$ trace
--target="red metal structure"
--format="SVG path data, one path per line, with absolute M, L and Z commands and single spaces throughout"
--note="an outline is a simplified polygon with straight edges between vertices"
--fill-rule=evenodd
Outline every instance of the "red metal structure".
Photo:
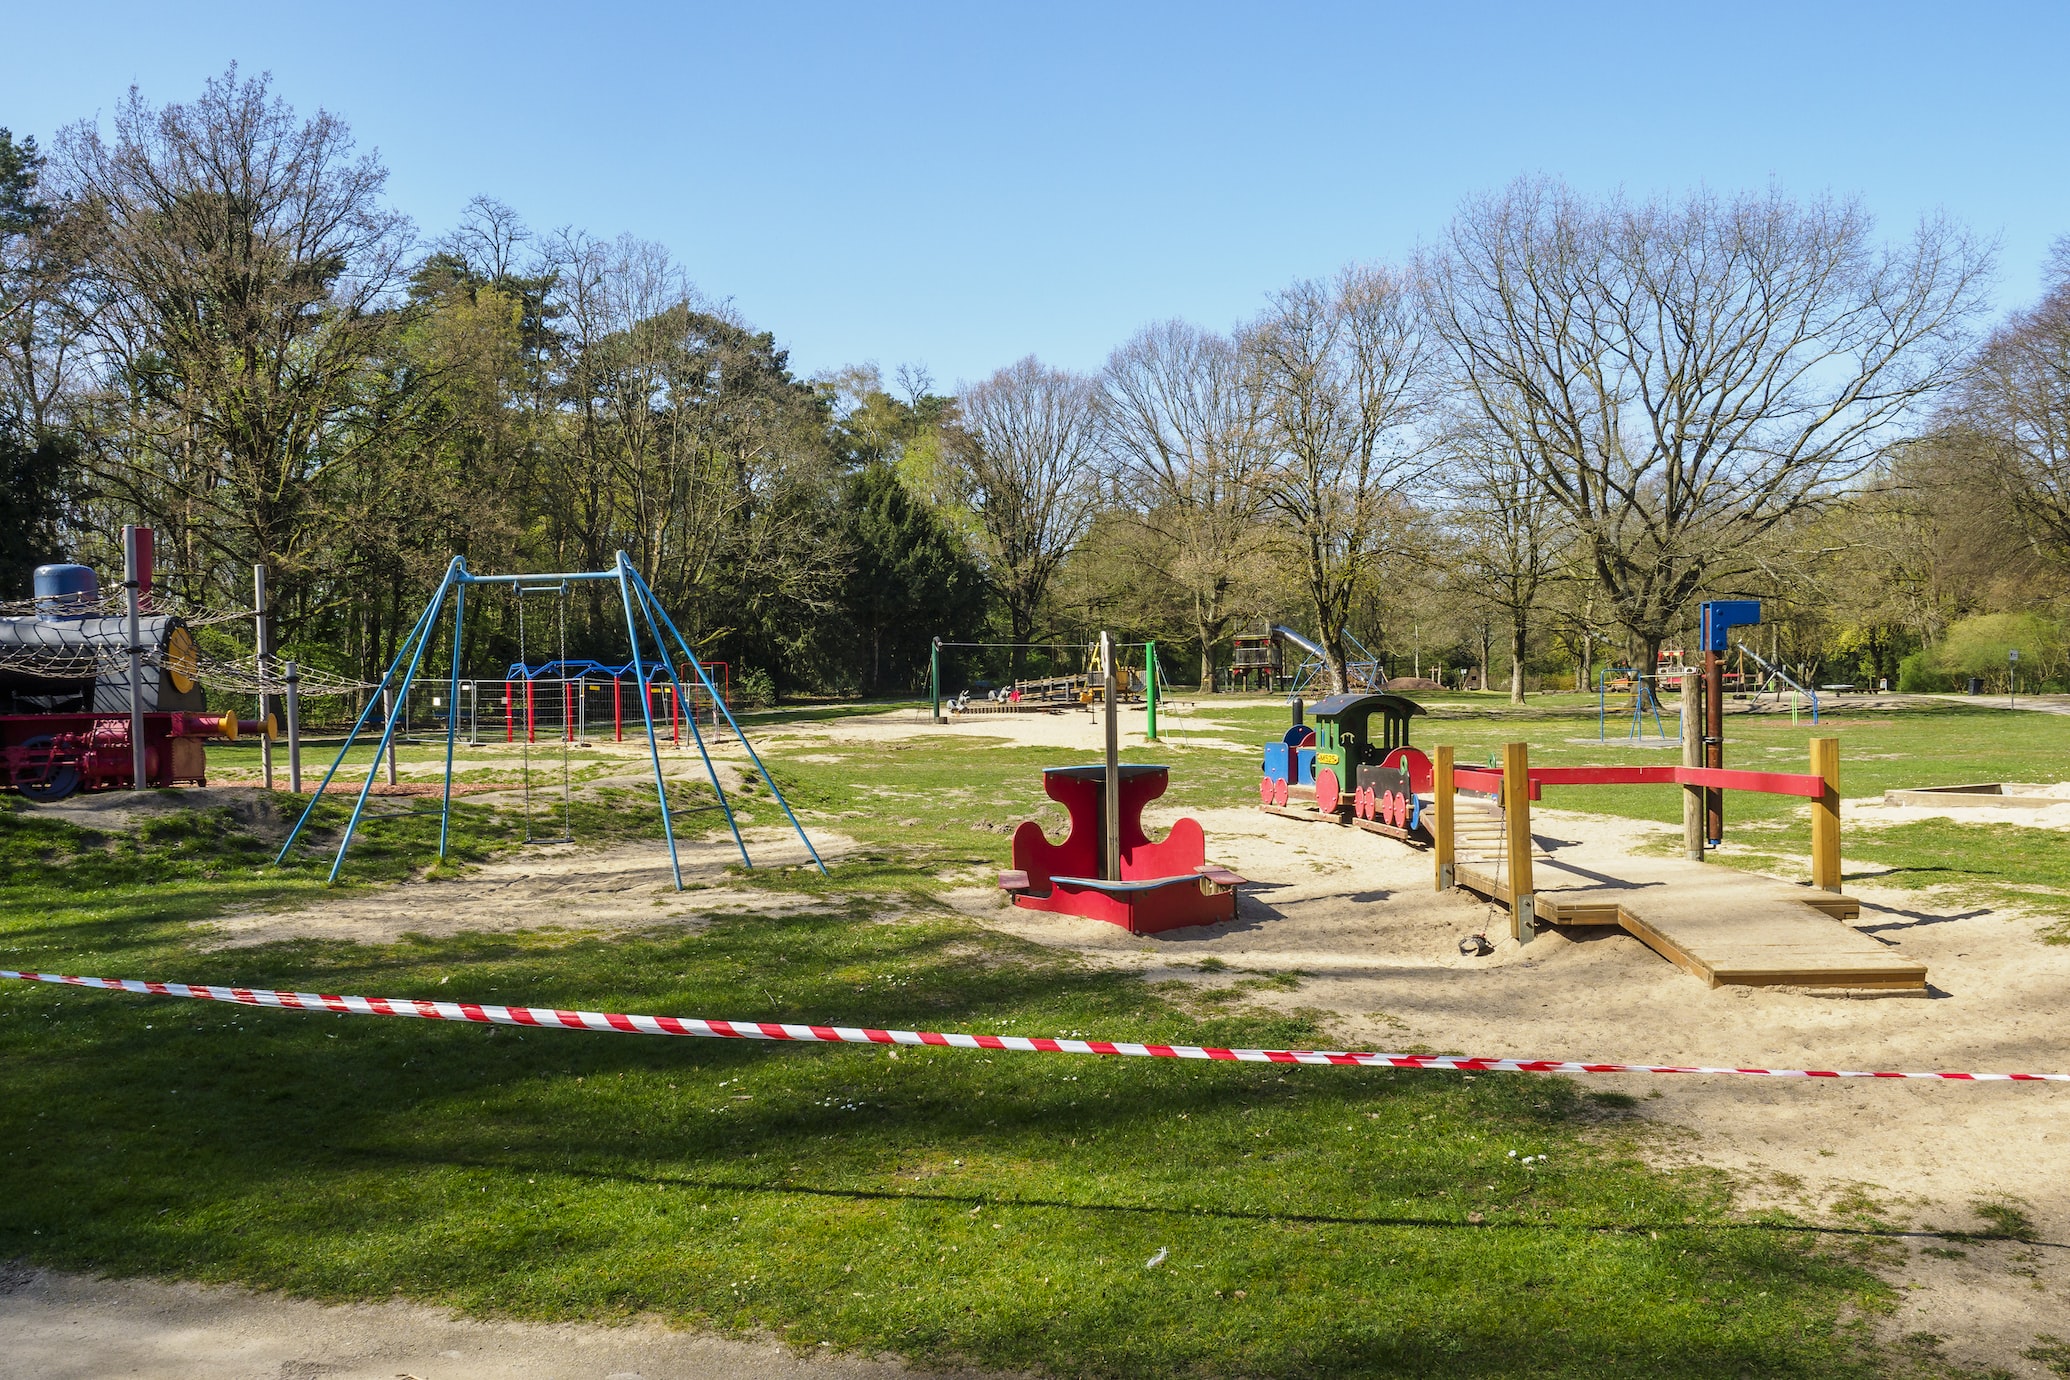
M 76 792 L 131 788 L 133 779 L 130 721 L 127 713 L 0 715 L 0 760 L 4 760 L 8 784 L 32 801 L 47 802 L 65 798 Z M 240 735 L 264 732 L 266 726 L 256 721 L 241 721 L 228 714 L 175 712 L 144 714 L 147 786 L 207 785 L 206 739 L 236 740 Z

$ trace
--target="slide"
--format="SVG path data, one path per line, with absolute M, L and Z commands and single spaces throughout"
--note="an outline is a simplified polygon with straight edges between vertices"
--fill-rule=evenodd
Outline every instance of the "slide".
M 1272 625 L 1271 632 L 1306 651 L 1310 655 L 1326 663 L 1327 659 L 1323 648 L 1313 641 L 1283 625 Z

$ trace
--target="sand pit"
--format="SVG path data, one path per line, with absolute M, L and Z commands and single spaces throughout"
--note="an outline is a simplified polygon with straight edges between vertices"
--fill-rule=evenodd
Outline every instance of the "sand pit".
M 702 928 L 719 914 L 784 915 L 815 907 L 813 900 L 739 886 L 728 872 L 741 858 L 730 837 L 677 840 L 685 891 L 675 891 L 666 849 L 659 842 L 592 850 L 566 844 L 534 845 L 451 880 L 421 881 L 325 900 L 309 907 L 229 914 L 210 923 L 205 948 L 233 948 L 303 938 L 362 943 L 390 943 L 406 935 L 437 937 L 461 933 L 536 931 L 599 932 Z M 759 828 L 743 832 L 757 867 L 782 868 L 806 865 L 810 861 L 795 832 Z M 812 842 L 830 865 L 856 848 L 854 840 L 816 828 Z
M 1249 988 L 1247 998 L 1262 1005 L 1325 1010 L 1336 1035 L 1352 1047 L 1632 1062 L 1886 1069 L 2070 1071 L 2063 1013 L 2070 1008 L 2070 948 L 2040 944 L 2034 920 L 1998 911 L 1936 906 L 1916 893 L 1849 888 L 1864 904 L 1858 929 L 1929 965 L 1929 996 L 1862 998 L 1789 989 L 1709 988 L 1621 932 L 1542 933 L 1526 947 L 1506 938 L 1507 917 L 1459 893 L 1434 892 L 1429 855 L 1366 833 L 1233 808 L 1199 813 L 1212 858 L 1251 878 L 1234 924 L 1138 938 L 1109 925 L 1007 907 L 993 890 L 958 893 L 957 902 L 987 924 L 1099 963 L 1220 988 L 1253 973 L 1301 973 L 1298 989 Z M 1884 1220 L 1917 1230 L 1894 1277 L 1906 1284 L 1904 1308 L 1882 1324 L 1893 1337 L 1928 1330 L 1946 1338 L 1950 1358 L 2027 1375 L 2047 1373 L 2018 1353 L 2070 1310 L 2070 1086 L 1871 1083 L 1629 1075 L 1588 1080 L 1588 1086 L 1640 1098 L 1634 1119 L 1605 1133 L 1636 1136 L 1642 1152 L 1660 1165 L 1704 1165 L 1730 1172 L 1748 1206 L 1783 1205 L 1830 1221 L 1871 1201 Z M 1541 885 L 1558 885 L 1562 870 L 1639 879 L 1660 860 L 1630 855 L 1632 843 L 1663 826 L 1537 810 Z M 1976 1231 L 1976 1201 L 2013 1203 L 2035 1221 L 2042 1244 L 1970 1243 L 1960 1259 L 1922 1255 L 1933 1230 Z M 1483 930 L 1497 943 L 1489 958 L 1461 957 L 1459 938 Z M 1211 957 L 1239 972 L 1205 973 L 1194 965 Z M 1178 813 L 1149 811 L 1159 827 Z

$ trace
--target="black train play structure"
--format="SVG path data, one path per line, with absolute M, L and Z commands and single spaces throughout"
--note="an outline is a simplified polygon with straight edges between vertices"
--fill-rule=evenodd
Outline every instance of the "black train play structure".
M 106 615 L 94 572 L 79 565 L 46 565 L 35 570 L 35 614 L 0 618 L 0 759 L 6 786 L 37 802 L 57 801 L 77 792 L 129 788 L 134 782 L 127 617 Z M 206 739 L 236 739 L 241 732 L 271 731 L 271 723 L 241 722 L 232 714 L 207 712 L 195 643 L 189 628 L 176 616 L 153 611 L 138 618 L 142 663 L 138 684 L 145 750 L 146 786 L 206 785 Z

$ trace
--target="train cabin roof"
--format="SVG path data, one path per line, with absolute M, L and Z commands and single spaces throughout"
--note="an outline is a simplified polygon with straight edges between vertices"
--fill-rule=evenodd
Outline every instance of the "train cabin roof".
M 1367 717 L 1376 711 L 1391 719 L 1403 720 L 1428 712 L 1419 703 L 1400 695 L 1384 693 L 1361 692 L 1335 695 L 1316 702 L 1309 711 L 1318 721 L 1344 718 Z

